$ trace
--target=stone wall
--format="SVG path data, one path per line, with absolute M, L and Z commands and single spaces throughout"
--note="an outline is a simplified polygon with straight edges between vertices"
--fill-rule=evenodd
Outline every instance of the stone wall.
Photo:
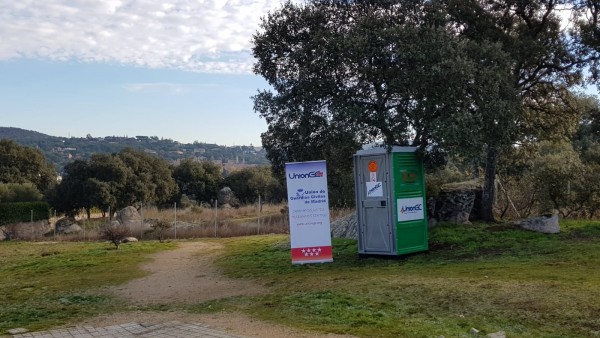
M 461 224 L 470 224 L 470 221 L 477 219 L 477 215 L 473 211 L 479 208 L 475 201 L 478 201 L 477 196 L 481 196 L 481 182 L 477 180 L 468 181 L 448 184 L 442 186 L 439 196 L 428 199 L 427 211 L 428 217 L 428 223 L 430 227 L 437 225 L 440 222 L 447 222 Z

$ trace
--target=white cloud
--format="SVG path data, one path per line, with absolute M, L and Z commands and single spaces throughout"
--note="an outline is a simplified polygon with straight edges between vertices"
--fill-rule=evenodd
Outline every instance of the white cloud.
M 152 94 L 157 93 L 175 95 L 187 93 L 191 92 L 195 90 L 203 89 L 208 88 L 216 88 L 220 86 L 216 84 L 191 84 L 189 85 L 177 83 L 157 82 L 151 82 L 149 83 L 133 83 L 127 84 L 123 86 L 126 90 L 131 92 L 146 93 L 150 93 Z
M 257 30 L 260 17 L 279 6 L 281 0 L 173 0 L 169 1 L 147 0 L 111 0 L 99 1 L 77 0 L 22 0 L 18 1 L 6 1 L 0 8 L 0 60 L 16 58 L 33 58 L 57 60 L 75 60 L 89 62 L 110 62 L 154 68 L 172 68 L 199 72 L 248 73 L 253 62 L 250 52 L 252 34 Z

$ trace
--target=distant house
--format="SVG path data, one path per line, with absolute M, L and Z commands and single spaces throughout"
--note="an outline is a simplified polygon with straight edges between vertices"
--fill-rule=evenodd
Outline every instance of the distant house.
M 76 151 L 77 149 L 78 148 L 68 147 L 64 148 L 60 147 L 55 147 L 57 148 L 53 148 L 54 153 L 55 152 L 58 152 L 63 153 L 61 152 Z

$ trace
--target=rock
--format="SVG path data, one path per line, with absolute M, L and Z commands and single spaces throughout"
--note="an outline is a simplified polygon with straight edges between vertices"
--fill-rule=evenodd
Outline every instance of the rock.
M 506 338 L 506 333 L 503 331 L 499 331 L 497 332 L 488 334 L 486 337 L 489 338 Z
M 115 227 L 117 227 L 121 225 L 121 223 L 117 220 L 112 220 L 110 224 L 110 226 Z
M 8 334 L 12 335 L 21 334 L 29 332 L 29 330 L 25 328 L 17 328 L 13 329 L 7 330 Z
M 71 217 L 65 217 L 58 220 L 55 225 L 56 232 L 66 234 L 77 233 L 82 231 L 82 229 L 77 223 L 75 219 Z
M 218 205 L 222 207 L 226 205 L 230 205 L 232 203 L 234 196 L 233 192 L 230 187 L 225 187 L 220 190 L 219 191 L 217 196 L 218 200 Z
M 136 208 L 132 206 L 129 206 L 117 212 L 117 220 L 122 224 L 126 224 L 132 222 L 136 222 L 137 220 L 138 224 L 141 220 L 141 217 Z
M 151 224 L 144 222 L 142 222 L 142 218 L 137 209 L 133 206 L 129 206 L 117 212 L 117 219 L 120 224 L 121 225 L 126 227 L 132 231 L 140 231 L 141 226 L 143 231 L 151 230 Z
M 333 238 L 338 238 L 358 239 L 358 225 L 355 211 L 331 223 L 331 234 Z
M 469 219 L 471 222 L 475 221 L 480 220 L 480 215 L 482 207 L 483 184 L 480 184 L 479 186 L 474 189 L 475 194 L 475 198 L 474 202 L 473 207 L 470 213 Z
M 475 335 L 479 333 L 480 332 L 479 330 L 475 328 L 471 328 L 469 331 L 470 333 Z
M 134 242 L 138 242 L 138 239 L 134 237 L 127 237 L 122 240 L 122 243 Z
M 543 216 L 533 217 L 515 222 L 515 224 L 519 226 L 524 229 L 548 234 L 554 234 L 560 232 L 559 220 L 558 216 L 555 212 L 554 214 L 547 216 Z
M 434 201 L 428 198 L 428 214 L 429 218 L 428 222 L 430 227 L 434 226 L 439 222 L 448 222 L 460 224 L 470 224 L 471 214 L 473 209 L 477 191 L 481 190 L 481 186 L 478 180 L 447 184 L 442 186 L 440 194 Z

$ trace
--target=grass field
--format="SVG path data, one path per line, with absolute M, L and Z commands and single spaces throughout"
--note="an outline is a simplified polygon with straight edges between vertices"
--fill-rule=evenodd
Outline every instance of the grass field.
M 256 297 L 239 297 L 186 306 L 178 309 L 192 312 L 241 311 L 261 319 L 292 326 L 326 332 L 347 333 L 369 337 L 474 337 L 469 328 L 478 328 L 482 337 L 491 332 L 505 331 L 508 337 L 600 337 L 600 222 L 563 221 L 560 235 L 544 235 L 501 225 L 439 226 L 430 232 L 430 251 L 398 259 L 358 258 L 356 241 L 334 239 L 334 262 L 329 264 L 294 266 L 290 265 L 289 238 L 285 235 L 267 235 L 219 239 L 227 248 L 216 264 L 230 277 L 255 279 L 268 287 L 268 294 Z M 102 294 L 101 286 L 118 284 L 143 274 L 135 268 L 152 252 L 172 248 L 174 243 L 144 242 L 123 246 L 121 250 L 111 250 L 107 243 L 80 243 L 36 244 L 20 242 L 0 242 L 0 334 L 11 328 L 25 326 L 34 330 L 72 322 L 76 319 L 116 311 L 127 311 L 128 305 Z M 175 310 L 174 305 L 163 304 L 151 310 Z
M 99 314 L 122 310 L 127 305 L 103 294 L 99 287 L 118 284 L 143 275 L 142 271 L 135 267 L 148 259 L 148 254 L 161 250 L 173 248 L 175 244 L 154 242 L 123 245 L 117 250 L 105 243 L 84 243 L 62 242 L 54 243 L 0 242 L 0 335 L 10 329 L 18 327 L 26 327 L 31 330 L 46 328 Z
M 508 337 L 600 337 L 600 224 L 591 222 L 562 222 L 563 234 L 545 235 L 503 226 L 474 225 L 470 226 L 447 225 L 433 229 L 430 235 L 430 252 L 395 260 L 371 258 L 358 259 L 356 241 L 334 240 L 334 264 L 291 266 L 286 237 L 270 236 L 227 240 L 228 255 L 220 260 L 219 265 L 231 276 L 259 278 L 272 287 L 272 292 L 267 296 L 248 302 L 237 300 L 215 302 L 214 307 L 241 309 L 261 318 L 294 326 L 328 332 L 347 333 L 368 337 L 473 337 L 469 328 L 479 329 L 481 335 L 504 330 Z

